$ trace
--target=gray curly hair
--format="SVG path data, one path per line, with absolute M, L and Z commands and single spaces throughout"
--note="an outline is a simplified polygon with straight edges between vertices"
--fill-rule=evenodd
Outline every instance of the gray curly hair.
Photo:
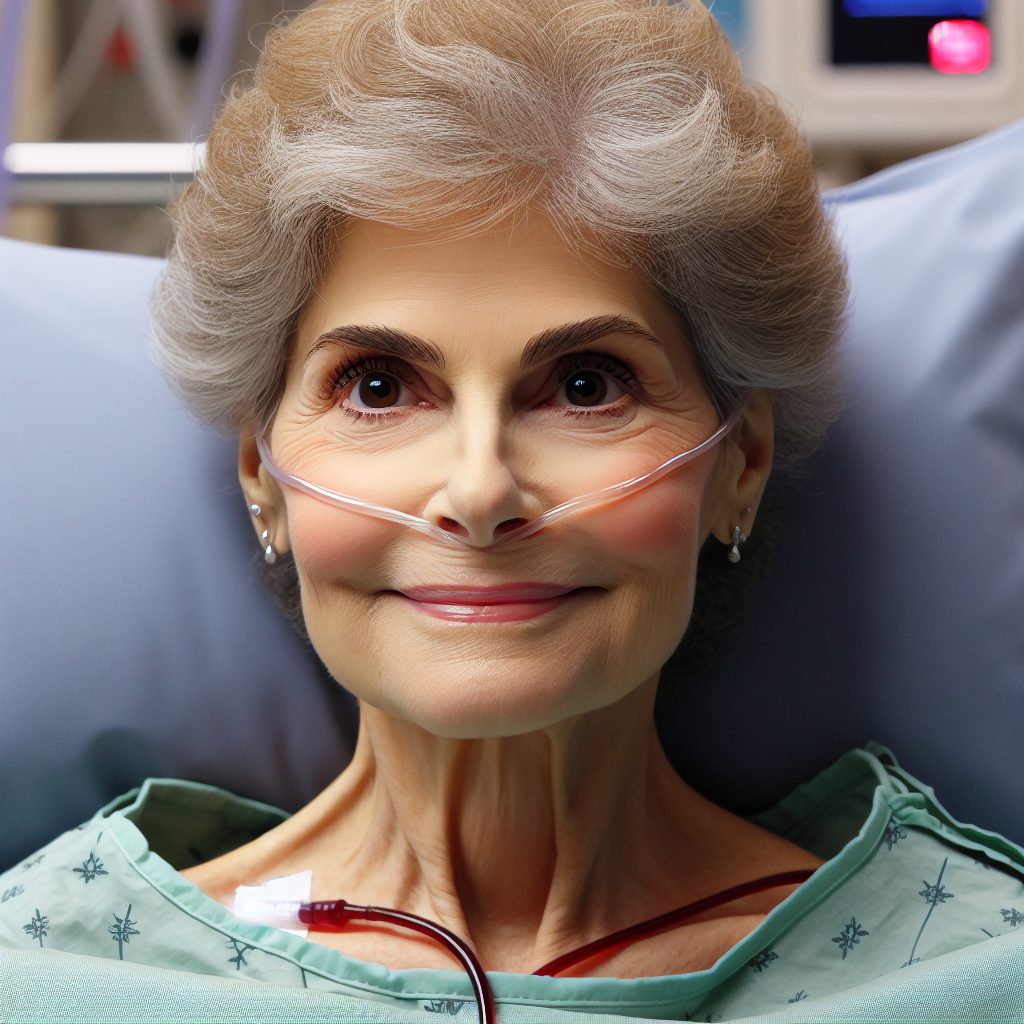
M 835 409 L 835 346 L 846 298 L 845 268 L 829 222 L 821 209 L 809 149 L 774 96 L 746 80 L 716 21 L 698 0 L 339 0 L 317 4 L 271 31 L 250 84 L 233 86 L 208 140 L 205 162 L 171 208 L 176 237 L 152 303 L 156 356 L 172 384 L 204 421 L 234 426 L 266 420 L 277 404 L 297 319 L 326 268 L 335 231 L 346 218 L 358 217 L 410 228 L 450 223 L 452 237 L 479 232 L 534 209 L 548 217 L 567 245 L 645 274 L 683 321 L 713 395 L 768 388 L 774 402 L 777 462 L 794 463 L 814 449 Z

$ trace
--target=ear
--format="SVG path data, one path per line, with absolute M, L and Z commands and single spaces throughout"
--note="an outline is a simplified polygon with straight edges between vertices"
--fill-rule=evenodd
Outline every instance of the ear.
M 262 548 L 269 541 L 280 555 L 290 550 L 288 535 L 286 508 L 281 488 L 262 463 L 257 447 L 255 433 L 251 428 L 243 427 L 239 439 L 238 471 L 240 484 L 248 506 L 259 505 L 260 515 L 251 517 L 254 529 Z M 265 530 L 268 534 L 267 540 L 262 537 Z
M 713 490 L 713 506 L 710 510 L 710 531 L 723 544 L 732 545 L 734 528 L 739 526 L 747 537 L 751 535 L 758 508 L 771 471 L 773 458 L 774 420 L 771 396 L 767 390 L 759 389 L 749 393 L 737 424 L 725 439 Z

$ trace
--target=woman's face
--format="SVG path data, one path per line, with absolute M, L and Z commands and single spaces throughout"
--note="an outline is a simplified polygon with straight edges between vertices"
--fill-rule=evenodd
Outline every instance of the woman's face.
M 724 541 L 750 501 L 751 473 L 736 442 L 726 442 L 629 498 L 566 518 L 523 540 L 491 547 L 499 535 L 567 499 L 637 476 L 709 436 L 720 423 L 678 320 L 652 287 L 632 272 L 572 254 L 543 217 L 514 228 L 454 241 L 365 221 L 351 221 L 337 241 L 332 264 L 302 315 L 270 439 L 275 458 L 286 469 L 326 487 L 399 508 L 459 534 L 467 544 L 447 545 L 401 525 L 332 507 L 257 474 L 251 446 L 243 445 L 243 485 L 263 496 L 275 546 L 295 555 L 308 634 L 331 673 L 361 700 L 440 736 L 473 737 L 521 734 L 612 704 L 657 678 L 689 619 L 698 551 L 712 528 Z M 534 362 L 523 368 L 524 349 L 543 332 L 598 318 L 622 318 L 560 352 L 533 344 Z M 395 355 L 395 331 L 421 339 L 426 345 Z M 353 327 L 387 328 L 361 338 Z M 652 337 L 624 328 L 627 319 Z

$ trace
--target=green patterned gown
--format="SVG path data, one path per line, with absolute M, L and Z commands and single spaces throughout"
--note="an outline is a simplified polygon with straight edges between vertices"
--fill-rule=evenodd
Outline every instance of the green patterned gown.
M 888 751 L 875 745 L 852 752 L 755 821 L 827 860 L 825 864 L 712 968 L 695 973 L 635 979 L 542 977 L 490 972 L 500 1024 L 524 1022 L 727 1021 L 1024 1021 L 1024 851 L 1010 841 L 951 819 L 929 789 L 902 771 Z M 284 820 L 285 813 L 212 787 L 182 781 L 151 779 L 0 877 L 0 1021 L 216 1021 L 475 1022 L 478 1016 L 467 977 L 458 970 L 387 970 L 278 929 L 242 922 L 177 873 L 249 841 Z

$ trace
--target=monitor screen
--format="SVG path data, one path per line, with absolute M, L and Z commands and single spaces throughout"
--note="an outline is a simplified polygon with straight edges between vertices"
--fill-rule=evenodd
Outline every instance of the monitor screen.
M 976 74 L 987 70 L 992 61 L 989 15 L 993 0 L 830 0 L 830 61 L 835 66 L 917 65 L 944 74 Z

